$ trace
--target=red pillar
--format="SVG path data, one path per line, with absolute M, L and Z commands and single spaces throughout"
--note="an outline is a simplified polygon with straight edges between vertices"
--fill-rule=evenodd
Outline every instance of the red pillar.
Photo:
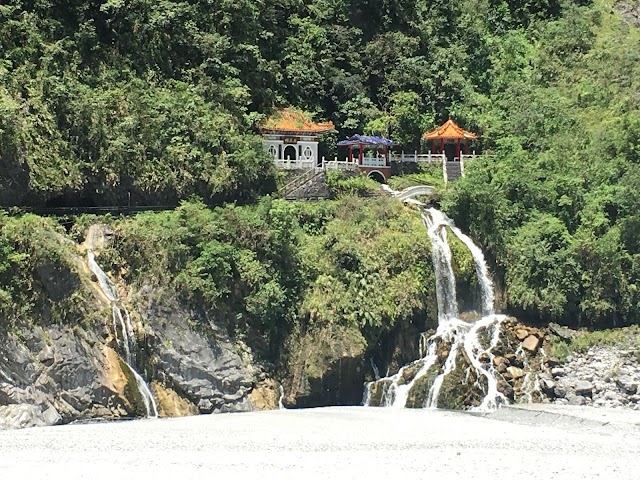
M 439 153 L 443 153 L 445 152 L 444 143 L 444 138 L 442 138 L 441 141 L 441 152 Z
M 349 163 L 352 163 L 353 161 L 352 148 L 351 144 L 348 148 Z
M 456 150 L 456 155 L 458 158 L 459 160 L 460 156 L 461 148 L 461 143 L 459 138 L 458 140 Z
M 359 165 L 362 165 L 363 163 L 364 152 L 363 151 L 363 144 L 361 143 L 358 144 L 359 150 Z
M 390 165 L 388 151 L 388 147 L 386 146 L 385 145 L 384 149 L 385 165 L 388 166 Z

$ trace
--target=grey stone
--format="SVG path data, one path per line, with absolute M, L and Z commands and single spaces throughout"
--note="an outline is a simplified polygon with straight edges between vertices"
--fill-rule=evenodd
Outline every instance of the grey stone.
M 167 306 L 149 302 L 142 312 L 143 322 L 147 326 L 150 360 L 156 369 L 156 375 L 167 385 L 178 392 L 182 392 L 188 401 L 198 406 L 201 413 L 210 413 L 221 410 L 224 405 L 224 411 L 245 411 L 252 407 L 245 401 L 253 383 L 253 379 L 224 331 L 216 329 L 214 335 L 207 337 L 191 328 L 190 323 L 211 323 L 202 318 L 193 318 L 194 314 L 178 305 Z
M 554 377 L 564 376 L 565 372 L 564 368 L 558 367 L 554 367 L 556 368 L 552 368 L 551 373 Z
M 564 387 L 560 385 L 556 385 L 553 391 L 553 395 L 557 398 L 563 398 L 565 397 L 567 393 L 565 388 Z
M 576 394 L 582 396 L 591 396 L 593 391 L 593 387 L 592 383 L 584 380 L 580 380 L 576 382 L 575 382 L 574 386 Z
M 554 389 L 556 388 L 556 384 L 552 379 L 542 377 L 544 378 L 540 378 L 540 386 L 544 393 L 551 396 L 554 395 Z
M 636 380 L 628 376 L 621 376 L 616 378 L 616 383 L 618 387 L 626 393 L 631 395 L 635 394 L 638 390 L 638 386 L 639 382 Z
M 568 343 L 576 336 L 575 332 L 566 327 L 565 327 L 553 322 L 549 324 L 549 329 L 553 334 L 557 336 L 564 341 Z
M 586 400 L 583 396 L 579 395 L 573 395 L 569 397 L 567 397 L 569 405 L 584 405 L 586 404 Z

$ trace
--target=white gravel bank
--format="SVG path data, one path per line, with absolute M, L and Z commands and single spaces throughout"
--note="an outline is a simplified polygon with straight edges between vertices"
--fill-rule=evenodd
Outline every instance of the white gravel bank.
M 484 417 L 455 412 L 354 407 L 216 415 L 185 418 L 37 428 L 0 432 L 0 479 L 104 479 L 115 480 L 223 478 L 297 479 L 326 478 L 388 479 L 511 478 L 573 478 L 640 479 L 640 416 L 616 416 L 616 422 L 599 418 L 592 409 L 587 416 L 558 414 L 548 405 L 543 412 L 513 409 Z

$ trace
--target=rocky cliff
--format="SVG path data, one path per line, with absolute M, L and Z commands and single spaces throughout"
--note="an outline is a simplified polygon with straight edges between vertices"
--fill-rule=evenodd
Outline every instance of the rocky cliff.
M 68 276 L 56 274 L 55 269 L 42 267 L 40 278 L 49 296 L 59 300 L 74 296 L 91 318 L 74 325 L 59 325 L 43 319 L 37 323 L 18 323 L 2 332 L 0 363 L 0 427 L 8 428 L 66 423 L 77 420 L 130 418 L 145 415 L 139 390 L 131 370 L 121 357 L 115 341 L 112 314 L 94 276 L 90 276 L 84 254 L 87 247 L 100 248 L 108 235 L 98 234 L 92 229 L 84 245 L 78 247 L 75 266 Z M 132 293 L 125 285 L 118 285 L 128 306 L 137 341 L 136 362 L 133 366 L 150 385 L 156 399 L 160 416 L 170 416 L 203 413 L 242 411 L 254 408 L 250 395 L 254 386 L 266 379 L 259 369 L 243 360 L 239 348 L 224 331 L 202 313 L 191 310 L 167 294 L 159 296 L 149 287 Z M 274 406 L 272 401 L 259 403 L 263 407 Z M 262 386 L 263 391 L 278 388 Z

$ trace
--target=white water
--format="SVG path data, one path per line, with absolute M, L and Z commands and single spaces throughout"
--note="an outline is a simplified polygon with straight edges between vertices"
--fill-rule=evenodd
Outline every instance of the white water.
M 457 360 L 464 350 L 465 356 L 478 377 L 476 384 L 477 388 L 484 391 L 484 397 L 480 405 L 474 409 L 483 410 L 490 410 L 507 403 L 507 399 L 497 390 L 496 373 L 494 369 L 492 349 L 496 346 L 499 339 L 501 324 L 505 316 L 495 314 L 493 285 L 485 258 L 480 248 L 466 235 L 442 212 L 434 208 L 423 209 L 422 217 L 432 244 L 432 256 L 436 281 L 436 293 L 438 309 L 438 329 L 432 337 L 421 337 L 422 367 L 412 380 L 406 384 L 400 384 L 405 369 L 414 366 L 416 362 L 404 367 L 396 374 L 385 379 L 391 382 L 384 390 L 381 403 L 386 406 L 405 407 L 409 393 L 415 382 L 425 375 L 438 359 L 436 352 L 437 344 L 444 342 L 450 346 L 449 352 L 425 399 L 424 406 L 428 408 L 437 408 L 440 391 L 446 376 L 456 369 Z M 474 260 L 476 273 L 480 287 L 482 318 L 473 323 L 464 322 L 459 317 L 455 278 L 452 266 L 452 256 L 447 237 L 447 229 L 451 230 L 456 237 L 468 248 Z M 483 346 L 479 336 L 479 332 L 487 332 L 490 336 L 489 344 Z M 371 383 L 366 386 L 365 398 L 365 406 L 370 398 Z M 400 196 L 398 191 L 387 190 L 395 196 Z M 408 202 L 413 199 L 409 196 L 402 201 Z
M 1 368 L 0 369 L 0 377 L 4 378 L 6 381 L 7 382 L 12 384 L 15 383 L 13 379 Z
M 284 390 L 282 385 L 280 383 L 279 388 L 278 408 L 282 410 L 286 408 L 283 403 L 284 394 Z
M 146 382 L 133 366 L 135 363 L 136 337 L 129 313 L 125 306 L 121 304 L 116 286 L 108 277 L 95 260 L 95 254 L 90 250 L 87 251 L 87 262 L 90 270 L 97 277 L 101 290 L 110 302 L 112 309 L 113 326 L 115 339 L 118 346 L 124 353 L 124 361 L 134 376 L 140 394 L 143 400 L 148 417 L 154 418 L 158 416 L 157 404 Z

